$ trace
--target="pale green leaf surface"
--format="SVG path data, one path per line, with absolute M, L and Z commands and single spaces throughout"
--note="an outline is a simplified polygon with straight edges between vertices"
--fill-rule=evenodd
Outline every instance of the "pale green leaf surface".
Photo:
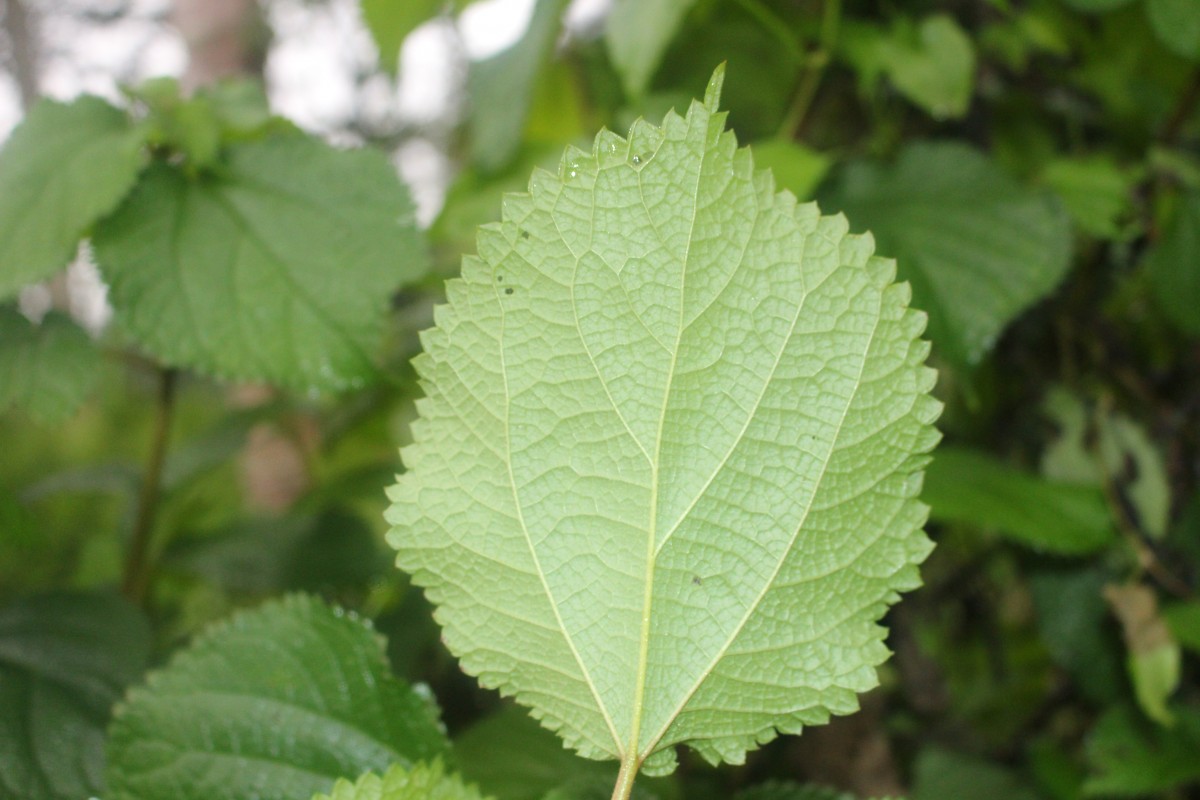
M 470 147 L 471 160 L 484 171 L 494 171 L 504 166 L 513 158 L 521 144 L 537 78 L 552 49 L 560 28 L 561 17 L 566 7 L 566 0 L 537 0 L 529 26 L 520 40 L 510 48 L 486 60 L 472 64 L 468 75 Z
M 483 684 L 513 695 L 583 756 L 640 760 L 649 775 L 671 770 L 674 745 L 687 743 L 710 761 L 740 762 L 748 748 L 856 708 L 856 694 L 876 684 L 875 667 L 888 655 L 877 620 L 899 592 L 920 583 L 916 567 L 931 547 L 921 530 L 926 510 L 916 499 L 940 404 L 928 396 L 935 374 L 924 365 L 923 315 L 908 308 L 908 287 L 893 283 L 893 263 L 871 256 L 871 239 L 848 235 L 846 222 L 774 191 L 773 181 L 722 127 L 719 70 L 704 102 L 656 127 L 639 120 L 626 140 L 604 130 L 589 153 L 569 148 L 557 175 L 535 170 L 528 194 L 506 196 L 502 222 L 480 229 L 478 257 L 467 257 L 416 363 L 426 391 L 388 514 L 399 562 L 435 602 L 447 645 Z
M 968 523 L 984 529 L 995 529 L 1018 542 L 1045 552 L 1080 555 L 1102 550 L 1117 539 L 1103 492 L 1097 487 L 1048 481 L 1005 464 L 983 453 L 964 448 L 942 447 L 927 471 L 922 499 L 931 506 L 931 516 L 936 520 Z
M 473 787 L 466 784 L 457 776 L 447 774 L 440 761 L 417 763 L 408 768 L 396 765 L 387 770 L 382 776 L 372 773 L 364 775 L 354 782 L 344 779 L 338 780 L 331 793 L 314 796 L 313 800 L 484 800 L 483 796 Z
M 895 164 L 887 168 L 864 162 L 850 165 L 823 205 L 843 210 L 857 227 L 866 227 L 875 233 L 880 251 L 899 258 L 902 268 L 901 276 L 913 283 L 914 303 L 930 313 L 929 336 L 944 354 L 971 364 L 984 356 L 1010 321 L 1057 286 L 1070 265 L 1072 239 L 1068 217 L 1048 195 L 1022 187 L 978 151 L 958 143 L 915 143 L 904 150 Z
M 52 312 L 35 326 L 13 308 L 0 307 L 0 413 L 15 405 L 37 420 L 47 423 L 61 422 L 75 412 L 94 386 L 99 374 L 99 354 L 86 333 L 64 315 Z
M 1200 2 L 1196 0 L 1146 0 L 1146 13 L 1153 29 L 1160 41 L 1176 54 L 1193 61 L 1200 60 Z
M 94 242 L 118 321 L 151 353 L 165 362 L 228 378 L 268 381 L 305 389 L 338 389 L 361 384 L 375 375 L 373 361 L 382 339 L 391 291 L 425 271 L 427 261 L 414 224 L 409 195 L 382 153 L 370 151 L 337 151 L 309 137 L 290 136 L 230 146 L 228 163 L 219 175 L 190 178 L 165 164 L 151 167 L 125 204 L 98 229 Z
M 13 295 L 25 285 L 48 277 L 68 264 L 89 227 L 116 207 L 135 182 L 141 165 L 141 136 L 125 114 L 97 97 L 85 96 L 67 104 L 46 100 L 37 103 L 0 149 L 0 300 Z
M 55 594 L 28 598 L 0 610 L 0 797 L 4 800 L 76 800 L 102 793 L 105 731 L 112 707 L 126 686 L 140 676 L 150 655 L 150 629 L 142 615 L 131 605 L 113 593 L 94 594 Z
M 380 638 L 360 620 L 306 596 L 296 595 L 241 613 L 207 631 L 127 697 L 110 727 L 107 774 L 110 800 L 292 800 L 328 790 L 336 779 L 437 757 L 448 749 L 443 731 L 427 701 L 390 673 Z
M 1145 258 L 1144 267 L 1148 272 L 1151 285 L 1156 301 L 1170 322 L 1182 331 L 1200 337 L 1200 263 L 1196 260 L 1200 249 L 1200 192 L 1192 192 L 1182 197 L 1159 240 Z
M 626 91 L 631 97 L 638 98 L 644 94 L 685 17 L 697 0 L 615 0 L 607 21 L 605 40 L 609 55 Z

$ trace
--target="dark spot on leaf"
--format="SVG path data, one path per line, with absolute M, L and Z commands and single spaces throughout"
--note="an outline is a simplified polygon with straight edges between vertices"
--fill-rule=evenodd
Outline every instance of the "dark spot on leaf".
M 695 574 L 692 578 L 693 585 L 700 586 L 703 582 L 701 577 Z
M 505 289 L 505 294 L 507 295 L 511 295 L 514 293 L 514 289 L 510 287 L 509 287 Z
M 497 275 L 495 279 L 497 283 L 501 283 L 504 281 L 504 277 L 501 275 Z
M 522 239 L 529 239 L 530 235 L 529 231 L 525 230 L 521 230 L 520 235 Z

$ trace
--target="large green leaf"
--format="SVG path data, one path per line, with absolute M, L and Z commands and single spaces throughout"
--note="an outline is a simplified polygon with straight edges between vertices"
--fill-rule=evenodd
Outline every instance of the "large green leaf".
M 1021 543 L 1042 551 L 1077 555 L 1095 552 L 1115 542 L 1115 531 L 1103 492 L 1097 487 L 1048 481 L 1005 464 L 985 454 L 963 448 L 941 448 L 928 471 L 922 497 L 932 508 L 931 514 L 937 520 L 963 522 L 986 529 L 995 529 Z
M 825 204 L 845 211 L 855 225 L 871 229 L 877 237 L 880 251 L 900 258 L 903 276 L 912 282 L 915 302 L 930 313 L 929 335 L 942 352 L 961 361 L 976 362 L 990 349 L 1001 332 L 1020 312 L 1050 292 L 1064 276 L 1070 263 L 1071 235 L 1068 217 L 1049 196 L 1022 187 L 976 150 L 959 143 L 911 144 L 890 169 L 864 162 L 849 166 Z
M 1090 733 L 1086 747 L 1092 773 L 1084 786 L 1084 795 L 1102 797 L 1159 795 L 1175 787 L 1200 780 L 1200 760 L 1195 756 L 1200 750 L 1200 711 L 1193 707 L 1177 709 L 1177 725 L 1168 728 L 1148 723 L 1131 708 L 1116 705 L 1106 710 Z
M 409 768 L 394 766 L 381 776 L 373 773 L 364 775 L 354 782 L 344 779 L 338 781 L 330 794 L 317 795 L 313 800 L 485 800 L 476 789 L 465 784 L 456 776 L 446 774 L 440 762 L 427 763 L 421 762 Z
M 84 96 L 67 105 L 45 99 L 34 106 L 0 151 L 0 299 L 13 295 L 24 285 L 46 278 L 67 265 L 88 228 L 118 205 L 136 181 L 141 162 L 141 137 L 125 114 L 97 97 Z
M 388 516 L 399 561 L 435 602 L 448 645 L 472 675 L 533 708 L 534 715 L 587 758 L 621 758 L 626 779 L 641 765 L 653 775 L 674 767 L 674 745 L 687 743 L 710 761 L 740 762 L 748 748 L 853 709 L 887 653 L 877 621 L 898 592 L 918 585 L 917 566 L 931 546 L 921 531 L 926 511 L 916 498 L 939 404 L 928 395 L 935 374 L 924 366 L 923 315 L 908 308 L 908 287 L 895 284 L 893 263 L 871 256 L 871 239 L 847 235 L 847 224 L 781 193 L 724 128 L 717 106 L 723 72 L 718 69 L 704 102 L 656 127 L 639 120 L 625 139 L 604 130 L 590 153 L 568 148 L 557 175 L 535 170 L 528 194 L 506 196 L 502 222 L 480 229 L 478 257 L 467 257 L 416 363 L 426 391 Z
M 1171 50 L 1181 56 L 1193 61 L 1200 60 L 1200 7 L 1195 0 L 1146 0 L 1146 12 L 1152 27 L 1160 40 Z
M 62 314 L 51 312 L 37 325 L 32 324 L 13 308 L 0 307 L 0 413 L 15 405 L 35 418 L 48 423 L 58 422 L 73 414 L 94 386 L 99 374 L 99 354 L 84 331 Z
M 193 177 L 162 163 L 150 168 L 125 204 L 95 232 L 96 254 L 110 286 L 116 317 L 149 352 L 166 362 L 230 378 L 269 381 L 301 388 L 336 389 L 360 384 L 372 376 L 392 290 L 423 273 L 427 263 L 414 225 L 410 197 L 384 155 L 373 151 L 338 151 L 307 137 L 292 135 L 230 146 L 227 165 L 217 174 Z
M 697 0 L 615 0 L 608 18 L 605 37 L 608 53 L 621 78 L 626 92 L 633 97 L 640 97 L 646 90 L 685 17 Z
M 329 790 L 335 779 L 436 757 L 448 747 L 434 711 L 422 697 L 390 673 L 379 637 L 363 622 L 310 597 L 296 595 L 241 614 L 207 632 L 126 698 L 111 726 L 108 748 L 108 800 L 291 800 Z
M 1181 330 L 1200 337 L 1200 269 L 1196 261 L 1196 253 L 1200 251 L 1200 192 L 1192 192 L 1181 198 L 1160 239 L 1146 257 L 1143 268 L 1147 270 L 1155 298 L 1167 318 Z
M 124 688 L 143 673 L 150 651 L 150 629 L 137 610 L 114 594 L 59 594 L 30 598 L 0 610 L 0 797 L 4 800 L 76 800 L 103 792 L 104 737 L 111 710 Z

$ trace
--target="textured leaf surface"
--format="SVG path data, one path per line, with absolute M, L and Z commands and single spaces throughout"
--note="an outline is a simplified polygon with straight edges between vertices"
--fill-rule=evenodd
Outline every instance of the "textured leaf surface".
M 125 687 L 141 675 L 150 653 L 150 629 L 137 610 L 114 594 L 58 594 L 27 599 L 0 610 L 0 797 L 4 800 L 74 800 L 99 794 L 103 791 L 104 737 L 112 707 Z
M 34 418 L 47 423 L 59 422 L 74 413 L 94 386 L 99 374 L 99 354 L 86 333 L 65 316 L 54 312 L 48 314 L 38 326 L 31 323 L 14 309 L 0 307 L 0 412 L 14 405 L 24 410 Z
M 0 299 L 13 295 L 25 285 L 46 278 L 67 265 L 75 253 L 80 239 L 92 224 L 116 207 L 132 186 L 139 172 L 141 137 L 122 112 L 97 98 L 84 96 L 67 105 L 45 99 L 34 106 L 0 151 Z
M 628 94 L 639 98 L 645 91 L 684 19 L 696 0 L 616 0 L 607 20 L 606 37 L 607 50 Z
M 515 696 L 585 757 L 642 759 L 651 775 L 672 769 L 675 744 L 688 743 L 708 760 L 739 762 L 755 745 L 856 708 L 856 693 L 876 684 L 874 667 L 888 655 L 876 621 L 901 590 L 914 587 L 929 543 L 920 530 L 926 511 L 916 498 L 939 404 L 927 395 L 935 377 L 924 363 L 923 314 L 907 309 L 908 287 L 893 284 L 893 263 L 872 257 L 870 238 L 848 236 L 846 222 L 774 191 L 773 181 L 723 129 L 717 72 L 704 103 L 657 126 L 636 122 L 627 140 L 602 131 L 591 153 L 568 149 L 557 176 L 536 170 L 528 194 L 506 196 L 503 222 L 480 229 L 478 257 L 467 257 L 416 363 L 427 392 L 388 515 L 399 560 L 435 602 L 448 646 L 483 684 Z
M 447 775 L 440 762 L 427 763 L 421 762 L 409 768 L 394 766 L 381 776 L 371 773 L 364 775 L 354 782 L 344 779 L 338 781 L 329 795 L 318 795 L 312 800 L 484 800 L 483 796 L 473 787 L 466 785 L 457 776 Z
M 215 626 L 149 679 L 146 686 L 132 691 L 113 719 L 108 749 L 109 800 L 243 800 L 247 798 L 290 800 L 329 790 L 335 779 L 442 755 L 448 744 L 428 702 L 391 674 L 380 639 L 362 622 L 307 596 L 290 596 Z
M 168 363 L 231 378 L 269 381 L 301 388 L 339 389 L 363 382 L 374 374 L 373 359 L 380 343 L 391 290 L 423 273 L 427 263 L 414 225 L 409 195 L 382 154 L 369 151 L 337 151 L 309 137 L 291 136 L 231 146 L 228 162 L 219 175 L 191 178 L 164 164 L 151 167 L 125 204 L 96 232 L 96 255 L 109 282 L 117 319 L 153 354 Z
M 977 151 L 957 143 L 926 143 L 908 146 L 894 166 L 883 170 L 875 164 L 859 163 L 847 169 L 825 205 L 844 210 L 855 226 L 867 227 L 877 236 L 880 251 L 899 258 L 903 267 L 902 276 L 911 281 L 916 304 L 930 312 L 929 336 L 946 355 L 972 363 L 988 352 L 1001 332 L 1019 313 L 1052 290 L 1064 276 L 1070 264 L 1071 236 L 1068 216 L 1047 196 L 1021 187 Z
M 1017 541 L 1043 551 L 1079 555 L 1095 552 L 1116 541 L 1108 507 L 1101 489 L 1094 487 L 1047 481 L 1009 466 L 985 454 L 967 449 L 941 448 L 928 470 L 922 497 L 931 507 L 931 515 L 937 520 L 963 522 L 986 529 L 994 528 Z

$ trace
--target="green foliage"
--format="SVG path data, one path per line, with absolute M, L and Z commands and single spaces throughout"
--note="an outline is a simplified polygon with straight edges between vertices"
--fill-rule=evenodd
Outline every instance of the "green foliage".
M 68 104 L 42 100 L 29 114 L 0 150 L 0 300 L 14 295 L 23 285 L 46 278 L 67 265 L 75 253 L 80 239 L 97 221 L 113 210 L 133 185 L 142 166 L 141 133 L 123 113 L 97 98 L 84 96 Z
M 419 763 L 409 768 L 394 765 L 381 776 L 368 773 L 353 783 L 345 779 L 338 780 L 330 794 L 317 795 L 312 800 L 485 800 L 478 792 L 451 775 L 447 775 L 440 762 Z
M 115 799 L 196 798 L 239 800 L 247 795 L 281 800 L 323 792 L 337 778 L 424 760 L 445 753 L 447 743 L 434 711 L 425 699 L 390 674 L 380 640 L 364 622 L 307 596 L 295 595 L 236 616 L 204 633 L 118 706 L 108 741 L 108 796 Z
M 892 284 L 893 266 L 871 256 L 869 240 L 845 235 L 846 224 L 780 194 L 722 127 L 719 69 L 703 102 L 657 126 L 636 123 L 627 140 L 603 131 L 589 153 L 568 149 L 556 175 L 535 171 L 528 195 L 509 195 L 503 222 L 481 229 L 479 258 L 468 258 L 417 364 L 428 392 L 388 518 L 400 561 L 438 606 L 448 645 L 483 683 L 514 695 L 585 757 L 614 758 L 656 775 L 674 768 L 673 744 L 689 744 L 709 761 L 740 761 L 757 743 L 855 709 L 855 694 L 875 684 L 873 669 L 886 655 L 875 621 L 897 591 L 916 587 L 916 565 L 929 551 L 915 494 L 939 405 L 926 395 L 934 380 L 919 336 L 924 316 L 906 309 L 907 289 Z M 754 479 L 754 464 L 766 461 L 779 471 Z M 788 631 L 774 624 L 781 614 L 793 621 Z
M 14 309 L 0 305 L 0 412 L 14 405 L 45 424 L 59 422 L 73 414 L 91 391 L 98 376 L 97 363 L 87 334 L 65 316 L 56 312 L 49 313 L 39 324 L 32 324 Z
M 1099 489 L 1082 485 L 1047 481 L 1000 463 L 985 454 L 964 449 L 943 447 L 928 470 L 922 498 L 933 507 L 934 518 L 941 521 L 968 523 L 984 529 L 993 528 L 1017 541 L 1046 552 L 1081 555 L 1097 552 L 1111 545 L 1115 537 L 1103 493 Z
M 169 165 L 153 166 L 118 212 L 96 233 L 96 255 L 110 285 L 119 322 L 150 352 L 164 361 L 227 378 L 266 380 L 299 388 L 339 389 L 364 383 L 373 376 L 373 363 L 383 332 L 388 291 L 424 272 L 425 262 L 411 219 L 412 206 L 381 154 L 366 151 L 338 152 L 308 137 L 294 136 L 229 146 L 221 173 L 194 179 Z
M 0 149 L 0 543 L 0 799 L 366 796 L 439 792 L 500 800 L 864 798 L 907 790 L 908 798 L 1190 797 L 1200 785 L 1199 436 L 1200 42 L 1195 0 L 989 0 L 977 3 L 850 3 L 843 0 L 617 0 L 609 15 L 564 25 L 565 0 L 538 0 L 532 23 L 509 50 L 468 66 L 458 112 L 431 122 L 379 114 L 405 34 L 429 18 L 452 23 L 471 0 L 362 0 L 381 63 L 354 79 L 373 103 L 342 128 L 362 150 L 336 150 L 272 115 L 261 81 L 243 80 L 186 90 L 172 77 L 120 88 L 117 100 L 37 101 Z M 872 320 L 907 304 L 874 249 L 912 285 L 914 307 L 927 311 L 946 444 L 919 480 L 927 399 L 913 315 L 882 319 L 875 341 L 911 358 L 891 375 L 865 343 Z M 454 178 L 437 219 L 420 235 L 392 161 L 413 138 L 441 148 Z M 888 664 L 860 714 L 766 743 L 777 731 L 851 707 L 885 653 L 876 620 L 915 577 L 919 488 L 937 547 L 921 567 L 924 585 L 889 615 Z M 440 636 L 486 684 L 515 689 L 551 726 L 581 723 L 604 756 L 634 741 L 624 764 L 581 759 L 559 736 L 466 676 Z M 115 323 L 76 328 L 78 270 L 55 277 L 69 261 L 98 255 Z M 393 534 L 408 562 L 427 543 L 415 581 L 394 568 L 382 511 L 415 419 Z M 688 741 L 710 758 L 749 762 L 717 768 L 683 750 L 674 773 L 631 781 L 643 751 L 662 745 L 650 768 Z M 713 107 L 687 105 L 719 63 L 729 65 L 721 102 L 747 151 L 737 151 Z M 823 218 L 771 188 L 848 216 Z M 121 701 L 149 660 L 165 667 Z M 675 519 L 685 520 L 654 555 L 647 545 Z M 375 621 L 381 639 L 339 607 Z
M 150 656 L 150 631 L 146 619 L 126 601 L 112 594 L 59 593 L 32 597 L 0 609 L 0 710 L 0 754 L 0 797 L 9 800 L 69 800 L 103 793 L 103 779 L 105 731 L 112 706 L 126 686 L 140 678 Z
M 930 337 L 945 356 L 968 363 L 978 362 L 994 345 L 999 334 L 1017 315 L 1060 283 L 1069 265 L 1071 243 L 1068 218 L 1050 198 L 1018 184 L 978 151 L 957 143 L 913 143 L 903 151 L 894 165 L 885 169 L 869 162 L 849 165 L 824 200 L 825 206 L 844 211 L 854 224 L 872 230 L 881 251 L 897 257 L 903 266 L 902 276 L 913 284 L 914 303 L 928 312 Z

